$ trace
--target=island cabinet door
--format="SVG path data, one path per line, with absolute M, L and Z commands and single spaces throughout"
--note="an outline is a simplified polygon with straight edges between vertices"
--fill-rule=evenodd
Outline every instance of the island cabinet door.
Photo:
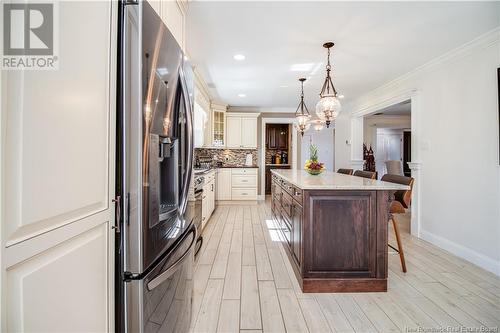
M 311 278 L 375 278 L 377 274 L 377 265 L 385 264 L 377 261 L 377 235 L 383 234 L 376 228 L 381 228 L 387 232 L 387 221 L 382 225 L 378 225 L 376 220 L 377 208 L 377 196 L 375 191 L 329 190 L 331 191 L 305 191 L 304 202 L 304 224 L 303 228 L 304 256 L 302 264 L 304 276 Z
M 294 202 L 293 206 L 292 221 L 292 250 L 293 256 L 297 264 L 300 268 L 301 262 L 301 252 L 302 246 L 301 239 L 302 217 L 302 207 Z

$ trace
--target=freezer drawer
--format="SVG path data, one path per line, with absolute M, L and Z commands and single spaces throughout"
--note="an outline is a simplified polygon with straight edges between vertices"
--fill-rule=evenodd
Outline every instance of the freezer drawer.
M 127 282 L 127 306 L 129 310 L 127 317 L 127 332 L 157 333 L 178 332 L 188 332 L 191 318 L 191 311 L 193 284 L 194 251 L 196 240 L 196 229 L 193 225 L 175 248 L 164 260 L 158 263 L 152 271 L 141 280 L 135 280 Z

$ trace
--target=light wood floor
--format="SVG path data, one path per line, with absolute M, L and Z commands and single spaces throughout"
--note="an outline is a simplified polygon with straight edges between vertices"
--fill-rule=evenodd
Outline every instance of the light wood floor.
M 269 202 L 259 204 L 218 206 L 204 231 L 204 243 L 197 260 L 195 271 L 192 332 L 394 332 L 410 332 L 418 327 L 429 328 L 466 326 L 498 328 L 500 324 L 500 278 L 408 234 L 403 235 L 407 261 L 408 273 L 402 273 L 398 255 L 389 251 L 389 289 L 387 293 L 331 294 L 305 294 L 301 292 L 283 248 L 271 217 Z M 392 231 L 390 229 L 390 242 L 395 243 Z M 407 218 L 403 217 L 400 223 L 407 224 Z

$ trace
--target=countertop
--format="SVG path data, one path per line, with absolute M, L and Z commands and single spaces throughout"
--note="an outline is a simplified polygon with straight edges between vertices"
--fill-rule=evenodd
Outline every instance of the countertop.
M 285 180 L 302 189 L 307 190 L 406 190 L 410 188 L 408 186 L 387 182 L 377 180 L 373 180 L 360 177 L 341 174 L 330 171 L 325 171 L 319 175 L 310 175 L 305 170 L 289 169 L 273 169 L 271 172 L 281 177 Z
M 290 164 L 266 164 L 266 166 L 290 166 Z
M 221 166 L 217 166 L 216 168 L 258 168 L 258 166 L 256 165 L 249 166 L 241 165 L 225 165 Z

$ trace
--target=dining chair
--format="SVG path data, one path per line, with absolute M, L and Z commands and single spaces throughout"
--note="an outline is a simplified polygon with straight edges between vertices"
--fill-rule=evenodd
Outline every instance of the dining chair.
M 402 162 L 399 160 L 388 160 L 386 161 L 385 161 L 387 172 L 387 174 L 399 175 L 404 176 Z
M 399 253 L 402 269 L 402 271 L 406 273 L 407 271 L 406 267 L 404 254 L 401 237 L 398 226 L 394 217 L 395 214 L 401 214 L 405 213 L 410 204 L 411 199 L 412 188 L 415 180 L 411 177 L 409 177 L 391 174 L 386 174 L 380 180 L 409 186 L 409 190 L 399 190 L 394 193 L 394 200 L 391 202 L 389 210 L 389 221 L 392 221 L 397 243 L 397 249 L 389 244 L 387 245 Z
M 355 176 L 361 177 L 374 180 L 377 179 L 377 172 L 367 171 L 357 170 L 352 174 Z
M 341 168 L 337 170 L 337 174 L 338 173 L 349 175 L 352 175 L 353 173 L 353 169 L 347 169 Z

